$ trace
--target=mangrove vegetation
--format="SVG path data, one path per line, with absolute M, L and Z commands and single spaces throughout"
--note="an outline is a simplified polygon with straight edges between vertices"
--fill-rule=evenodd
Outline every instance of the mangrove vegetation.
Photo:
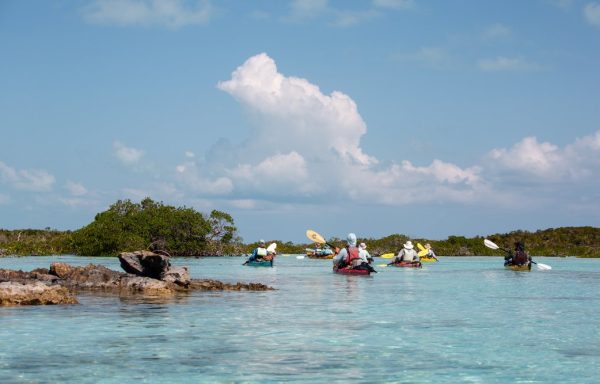
M 97 214 L 91 223 L 75 231 L 60 231 L 52 228 L 12 230 L 0 229 L 0 255 L 42 255 L 65 254 L 100 256 L 114 256 L 126 251 L 144 250 L 161 251 L 173 256 L 214 256 L 247 254 L 258 244 L 254 243 L 245 244 L 239 236 L 232 215 L 215 209 L 207 215 L 188 207 L 174 207 L 145 198 L 139 204 L 128 200 L 118 200 L 105 211 Z M 369 252 L 375 256 L 383 253 L 398 252 L 407 240 L 424 245 L 428 242 L 439 256 L 499 256 L 505 254 L 500 250 L 492 250 L 484 246 L 483 239 L 488 238 L 504 248 L 513 248 L 515 241 L 524 241 L 528 252 L 535 256 L 559 256 L 600 257 L 600 228 L 586 226 L 551 228 L 533 232 L 518 230 L 509 233 L 470 237 L 451 236 L 443 240 L 412 238 L 402 234 L 393 234 L 379 239 L 359 237 L 359 242 L 367 243 Z M 315 246 L 310 242 L 297 244 L 272 238 L 266 243 L 277 242 L 279 254 L 295 254 L 304 253 L 306 248 Z M 342 238 L 329 238 L 328 243 L 341 247 L 345 244 Z

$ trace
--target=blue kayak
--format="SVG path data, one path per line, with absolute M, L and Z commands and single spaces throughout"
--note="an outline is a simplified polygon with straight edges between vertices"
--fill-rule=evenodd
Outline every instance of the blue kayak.
M 246 266 L 259 267 L 272 267 L 273 265 L 273 261 L 271 260 L 255 260 L 253 261 L 252 261 L 245 263 Z

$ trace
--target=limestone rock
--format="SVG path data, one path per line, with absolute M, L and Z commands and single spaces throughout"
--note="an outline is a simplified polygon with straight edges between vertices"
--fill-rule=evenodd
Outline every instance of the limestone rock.
M 190 283 L 191 279 L 190 278 L 189 272 L 187 267 L 171 267 L 161 276 L 161 280 L 166 282 L 173 283 L 178 285 L 187 287 Z
M 29 305 L 60 304 L 78 304 L 77 300 L 66 288 L 56 285 L 49 286 L 39 281 L 28 282 L 30 283 L 10 282 L 0 282 L 0 306 Z

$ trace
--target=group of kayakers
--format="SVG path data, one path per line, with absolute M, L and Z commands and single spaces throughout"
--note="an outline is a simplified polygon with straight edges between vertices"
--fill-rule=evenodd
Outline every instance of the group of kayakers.
M 367 250 L 367 246 L 364 242 L 357 245 L 357 236 L 353 233 L 349 233 L 346 240 L 346 246 L 340 249 L 336 247 L 334 252 L 333 263 L 334 269 L 361 270 L 372 272 L 376 272 L 371 265 L 373 259 Z M 403 244 L 403 248 L 392 259 L 387 265 L 420 266 L 421 262 L 420 259 L 425 257 L 431 259 L 438 260 L 430 244 L 426 244 L 425 247 L 418 244 L 422 251 L 418 253 L 414 248 L 413 243 L 409 240 Z M 531 257 L 525 250 L 525 245 L 521 240 L 515 243 L 515 250 L 506 250 L 507 252 L 504 265 L 508 267 L 513 266 L 531 266 L 532 261 Z M 261 239 L 244 265 L 254 262 L 265 261 L 272 261 L 276 254 L 275 249 L 271 246 L 267 249 L 265 241 Z

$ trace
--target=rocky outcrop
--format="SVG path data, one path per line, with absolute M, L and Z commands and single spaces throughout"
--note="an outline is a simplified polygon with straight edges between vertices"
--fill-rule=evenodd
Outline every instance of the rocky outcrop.
M 170 262 L 168 256 L 156 254 L 149 251 L 137 251 L 133 252 L 122 252 L 118 257 L 122 268 L 128 273 L 140 276 L 160 279 L 161 275 L 167 272 L 170 267 Z
M 35 281 L 26 283 L 20 282 L 0 282 L 0 306 L 35 305 L 60 304 L 74 304 L 78 303 L 74 295 L 67 289 L 58 285 L 48 285 L 43 282 Z
M 169 256 L 148 251 L 137 251 L 133 252 L 124 252 L 118 255 L 121 267 L 128 273 L 143 277 L 148 277 L 165 281 L 183 286 L 188 286 L 190 282 L 190 276 L 187 267 L 171 267 Z
M 153 278 L 115 271 L 103 266 L 91 264 L 82 267 L 74 266 L 65 263 L 53 262 L 48 269 L 38 269 L 28 272 L 0 269 L 0 305 L 62 304 L 68 304 L 77 303 L 74 294 L 80 291 L 103 292 L 122 296 L 141 295 L 147 297 L 168 297 L 178 294 L 195 291 L 204 291 L 227 290 L 238 291 L 242 290 L 257 291 L 271 290 L 274 288 L 258 283 L 245 283 L 229 284 L 214 280 L 190 279 L 187 267 L 171 267 L 161 274 L 161 279 Z

